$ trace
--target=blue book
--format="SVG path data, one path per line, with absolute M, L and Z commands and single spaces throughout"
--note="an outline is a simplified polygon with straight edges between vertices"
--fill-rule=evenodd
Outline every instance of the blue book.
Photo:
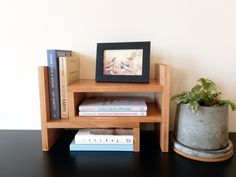
M 75 144 L 75 140 L 73 140 L 70 145 L 70 151 L 133 151 L 133 144 Z
M 49 88 L 49 93 L 51 116 L 52 119 L 58 119 L 61 117 L 60 104 L 60 92 L 59 73 L 59 57 L 67 57 L 71 56 L 72 52 L 73 51 L 61 50 L 47 50 L 47 56 L 48 70 Z

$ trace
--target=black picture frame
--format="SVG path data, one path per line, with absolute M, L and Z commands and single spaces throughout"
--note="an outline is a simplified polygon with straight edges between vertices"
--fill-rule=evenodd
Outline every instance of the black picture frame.
M 149 83 L 150 60 L 150 49 L 151 41 L 145 41 L 143 42 L 130 42 L 108 43 L 97 43 L 96 66 L 96 82 L 119 82 L 140 83 Z M 118 56 L 125 56 L 125 51 L 127 54 L 131 53 L 133 57 L 124 57 L 128 61 L 124 64 L 123 60 L 118 60 L 118 59 L 122 57 L 111 57 L 113 53 L 117 53 L 118 51 Z M 112 65 L 106 64 L 116 59 L 117 61 L 112 62 L 116 64 Z M 135 63 L 136 70 L 134 66 L 130 66 L 130 62 Z M 111 70 L 107 75 L 107 71 L 113 66 L 113 72 Z M 124 73 L 120 73 L 116 72 L 114 75 L 114 72 L 118 70 Z M 125 68 L 133 68 L 133 70 L 129 70 Z M 140 67 L 142 69 L 136 69 Z M 106 52 L 106 54 L 103 53 Z M 106 56 L 106 58 L 103 57 Z

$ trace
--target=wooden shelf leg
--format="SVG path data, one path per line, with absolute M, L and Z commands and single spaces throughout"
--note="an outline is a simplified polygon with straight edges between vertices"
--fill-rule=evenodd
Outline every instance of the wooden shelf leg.
M 161 123 L 160 126 L 160 145 L 162 152 L 168 152 L 169 148 L 169 132 L 167 128 L 167 125 L 165 123 Z
M 59 129 L 48 129 L 47 127 L 47 123 L 50 119 L 50 108 L 49 99 L 48 80 L 48 68 L 44 66 L 40 66 L 42 67 L 38 67 L 39 84 L 40 98 L 41 117 L 41 123 L 42 131 L 41 129 L 42 146 L 42 150 L 45 151 L 49 151 L 50 149 L 57 139 L 60 131 Z
M 60 134 L 60 131 L 62 130 L 58 129 L 47 129 L 43 130 L 42 128 L 41 134 L 42 138 L 41 136 L 42 140 L 42 150 L 45 151 L 49 151 L 50 149 L 54 144 L 58 138 Z
M 134 152 L 139 152 L 140 150 L 140 128 L 139 127 L 137 128 L 133 128 L 133 132 L 134 142 Z

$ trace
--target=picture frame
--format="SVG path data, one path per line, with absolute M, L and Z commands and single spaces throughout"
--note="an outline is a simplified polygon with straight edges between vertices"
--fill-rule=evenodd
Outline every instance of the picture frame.
M 149 83 L 150 59 L 150 49 L 151 41 L 145 41 L 143 42 L 130 42 L 108 43 L 97 43 L 96 66 L 96 82 L 114 82 L 145 83 Z

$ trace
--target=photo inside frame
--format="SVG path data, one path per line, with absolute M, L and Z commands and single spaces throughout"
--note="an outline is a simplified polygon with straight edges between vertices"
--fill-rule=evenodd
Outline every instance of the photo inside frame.
M 125 75 L 140 76 L 142 75 L 143 61 L 143 49 L 121 49 L 119 50 L 104 50 L 103 57 L 103 75 Z

